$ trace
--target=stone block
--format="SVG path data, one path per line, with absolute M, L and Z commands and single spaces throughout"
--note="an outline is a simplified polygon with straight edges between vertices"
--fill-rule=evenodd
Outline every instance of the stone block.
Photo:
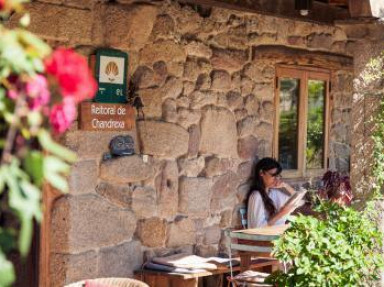
M 164 101 L 162 107 L 162 117 L 166 122 L 175 123 L 177 120 L 177 105 L 175 100 L 170 98 Z
M 179 212 L 180 212 L 186 215 L 190 218 L 206 218 L 209 214 L 209 207 L 211 195 L 211 189 L 212 181 L 209 179 L 200 177 L 196 178 L 192 178 L 182 177 L 180 181 L 180 191 Z
M 230 160 L 225 158 L 219 158 L 215 156 L 211 156 L 206 158 L 206 163 L 205 167 L 204 174 L 207 177 L 213 177 L 217 176 L 222 175 L 228 171 L 231 167 L 232 165 Z
M 218 244 L 220 240 L 221 236 L 221 230 L 219 226 L 217 225 L 215 225 L 204 229 L 203 234 L 204 234 L 203 243 L 207 245 L 214 244 Z
M 132 193 L 132 209 L 134 213 L 137 218 L 148 218 L 157 215 L 157 208 L 158 210 L 156 199 L 156 191 L 153 189 L 149 187 L 143 187 L 139 186 L 135 188 L 134 189 Z
M 247 117 L 238 122 L 237 125 L 238 133 L 240 137 L 245 137 L 251 135 L 255 134 L 254 133 L 255 128 L 260 124 L 259 120 L 254 116 L 247 116 Z
M 51 241 L 52 252 L 65 253 L 78 253 L 98 248 L 115 245 L 130 239 L 133 235 L 136 228 L 136 220 L 133 213 L 128 210 L 118 208 L 99 197 L 95 195 L 85 195 L 74 198 L 72 197 L 64 197 L 56 201 L 52 216 L 52 232 Z
M 166 237 L 166 227 L 167 227 L 165 219 L 153 218 L 142 220 L 138 222 L 137 233 L 142 245 L 149 247 L 162 247 L 165 245 Z
M 259 125 L 256 126 L 254 130 L 254 134 L 257 138 L 262 139 L 269 142 L 272 142 L 273 134 L 273 127 L 272 123 L 264 122 L 260 122 Z
M 257 153 L 258 147 L 258 143 L 257 139 L 253 136 L 247 136 L 247 137 L 239 139 L 238 144 L 238 153 L 240 158 L 248 160 L 253 159 L 253 158 Z
M 200 110 L 204 107 L 214 105 L 216 105 L 218 100 L 217 98 L 217 94 L 211 91 L 205 91 L 203 92 L 199 91 L 195 91 L 189 96 L 191 103 L 190 107 L 193 109 L 197 109 Z
M 162 115 L 162 101 L 163 103 L 162 94 L 162 89 L 158 88 L 153 88 L 149 89 L 141 90 L 138 93 L 140 97 L 142 100 L 144 106 L 143 110 L 146 117 L 146 119 L 161 119 Z
M 119 207 L 123 208 L 127 208 L 131 207 L 132 197 L 132 189 L 130 186 L 124 185 L 116 185 L 104 182 L 102 182 L 98 184 L 96 188 L 96 192 L 101 196 L 113 204 Z
M 237 175 L 243 180 L 247 179 L 251 174 L 252 166 L 252 161 L 246 161 L 248 162 L 241 163 L 238 167 L 237 171 Z M 256 155 L 254 155 L 252 159 L 253 160 L 257 159 L 256 158 Z
M 161 38 L 165 37 L 170 36 L 174 33 L 175 29 L 175 23 L 171 16 L 170 16 L 166 14 L 161 14 L 163 15 L 158 15 L 154 24 L 152 31 L 152 35 L 156 38 Z
M 221 212 L 220 216 L 221 216 L 219 227 L 223 229 L 225 229 L 231 227 L 232 217 L 232 211 L 233 210 L 229 209 Z
M 256 96 L 252 94 L 250 94 L 246 96 L 244 100 L 245 104 L 245 108 L 247 111 L 249 115 L 255 115 L 259 114 L 260 103 Z
M 101 163 L 100 172 L 100 177 L 101 179 L 115 183 L 126 183 L 135 182 L 148 179 L 155 175 L 152 167 L 148 164 L 144 163 L 141 157 L 137 155 L 132 155 L 130 156 L 119 157 L 112 160 L 104 161 Z
M 231 78 L 228 72 L 227 72 L 223 70 L 215 70 L 211 72 L 211 89 L 215 90 L 219 90 L 222 91 L 222 90 L 226 91 L 230 89 L 231 87 Z
M 162 161 L 159 174 L 156 176 L 155 181 L 156 193 L 158 212 L 159 217 L 164 218 L 174 218 L 177 212 L 179 199 L 178 190 L 179 183 L 178 180 L 178 169 L 176 161 Z
M 235 91 L 231 91 L 226 94 L 226 97 L 228 105 L 228 106 L 232 111 L 241 109 L 244 107 L 244 103 L 243 98 L 242 98 L 240 93 Z
M 147 66 L 139 66 L 135 71 L 133 74 L 132 79 L 133 84 L 139 89 L 151 88 L 155 88 L 159 86 L 161 82 L 156 81 L 155 74 L 153 70 Z
M 205 160 L 204 157 L 200 156 L 201 157 L 187 159 L 189 158 L 181 158 L 178 160 L 178 164 L 180 172 L 180 175 L 184 175 L 188 177 L 197 177 L 201 172 L 204 168 L 205 164 Z
M 243 75 L 253 80 L 254 81 L 259 81 L 263 79 L 262 71 L 261 66 L 255 63 L 249 63 L 245 65 L 242 71 L 242 75 Z
M 188 149 L 189 134 L 186 130 L 177 125 L 169 123 L 152 121 L 139 121 L 138 124 L 139 135 L 141 140 L 142 146 L 142 153 L 166 158 L 176 158 L 187 153 Z
M 312 33 L 312 34 L 308 36 L 307 41 L 308 39 L 308 47 L 319 49 L 323 49 L 330 50 L 333 43 L 333 40 L 332 35 L 328 34 L 322 34 Z
M 201 137 L 200 130 L 199 126 L 195 124 L 191 126 L 190 126 L 188 130 L 189 134 L 188 151 L 188 156 L 190 157 L 194 157 L 198 155 L 200 138 Z
M 201 137 L 199 151 L 202 154 L 210 154 L 219 155 L 223 157 L 236 158 L 238 157 L 237 152 L 237 132 L 236 125 L 233 113 L 225 109 L 216 110 L 212 109 L 209 109 L 204 112 L 203 117 L 201 123 Z M 220 125 L 216 124 L 220 122 Z
M 212 187 L 212 199 L 224 199 L 233 195 L 236 194 L 236 189 L 240 182 L 240 180 L 239 176 L 235 173 L 231 171 L 230 171 L 225 174 L 214 178 L 214 183 Z
M 92 250 L 93 251 L 89 251 L 77 254 L 71 254 L 51 253 L 50 268 L 50 280 L 51 286 L 62 286 L 78 281 L 82 280 L 85 278 L 93 279 L 91 278 L 97 278 L 97 252 Z
M 105 36 L 107 45 L 124 49 L 138 51 L 146 45 L 153 28 L 154 23 L 158 12 L 157 7 L 153 5 L 141 4 L 132 6 L 124 5 L 107 5 L 104 16 Z M 145 18 L 145 22 L 141 20 Z M 151 64 L 157 61 L 152 61 Z
M 249 59 L 249 56 L 247 51 L 237 50 L 228 50 L 215 48 L 214 50 L 213 48 L 213 53 L 211 58 L 211 62 L 214 68 L 217 69 L 228 70 L 226 71 L 232 72 L 237 71 L 242 69 L 243 65 L 245 65 Z
M 82 44 L 91 44 L 93 18 L 92 12 L 88 10 L 76 9 L 63 6 L 48 4 L 50 3 L 33 3 L 25 6 L 31 16 L 31 23 L 28 30 L 39 35 L 44 38 L 57 40 L 62 42 L 81 45 Z M 13 17 L 11 21 L 11 26 L 16 26 L 19 19 L 18 17 Z M 44 16 L 43 18 L 40 11 L 44 11 Z M 51 24 L 55 22 L 55 26 Z
M 201 112 L 200 111 L 192 110 L 184 108 L 180 108 L 178 109 L 177 110 L 177 123 L 184 128 L 187 129 L 192 125 L 196 125 L 199 124 L 201 116 Z
M 176 221 L 170 224 L 169 224 L 167 232 L 168 236 L 166 244 L 167 247 L 176 248 L 185 245 L 192 245 L 196 243 L 196 227 L 194 221 L 190 219 L 186 218 L 181 219 Z
M 163 41 L 152 44 L 147 44 L 140 52 L 140 62 L 144 64 L 151 64 L 161 60 L 167 63 L 172 62 L 185 62 L 186 58 L 185 50 L 183 48 L 172 41 Z
M 218 244 L 213 244 L 209 245 L 197 245 L 196 248 L 196 255 L 203 257 L 213 257 L 218 255 Z M 218 278 L 213 276 L 214 277 L 210 278 L 211 276 L 208 278 L 215 282 L 208 282 L 208 284 L 207 286 L 214 287 L 212 286 L 217 286 L 217 283 L 219 279 Z M 213 285 L 209 285 L 210 283 Z
M 109 144 L 111 140 L 114 136 L 121 135 L 128 135 L 132 136 L 135 141 L 135 151 L 139 148 L 136 139 L 136 132 L 110 132 L 106 131 L 100 132 L 87 131 L 77 130 L 78 131 L 68 132 L 64 135 L 63 144 L 67 147 L 74 151 L 78 154 L 79 159 L 95 159 L 100 160 L 104 152 L 109 152 Z
M 273 103 L 271 101 L 267 100 L 262 102 L 261 103 L 259 113 L 259 115 L 262 121 L 267 122 L 271 124 L 273 124 L 275 113 L 275 107 Z
M 71 168 L 71 172 L 69 178 L 69 189 L 70 189 L 69 193 L 75 195 L 90 193 L 95 193 L 95 188 L 97 184 L 98 172 L 98 167 L 96 161 L 92 160 L 88 160 L 86 161 L 80 161 L 74 164 Z
M 188 56 L 192 56 L 200 58 L 204 58 L 209 59 L 212 55 L 212 50 L 205 44 L 201 42 L 194 41 L 190 41 L 185 47 L 186 53 Z
M 197 61 L 197 59 L 195 58 L 188 57 L 184 67 L 184 71 L 183 76 L 184 78 L 190 81 L 196 81 L 200 73 L 199 68 Z
M 100 249 L 99 254 L 98 267 L 99 265 L 98 277 L 132 277 L 133 273 L 133 270 L 139 270 L 143 262 L 141 246 L 140 242 L 136 241 L 130 241 L 132 242 L 127 242 L 114 246 L 104 248 Z

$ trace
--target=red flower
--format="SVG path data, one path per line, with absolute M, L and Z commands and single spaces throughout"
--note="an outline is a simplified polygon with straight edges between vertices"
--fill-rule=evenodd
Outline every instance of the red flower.
M 0 0 L 0 10 L 3 10 L 5 7 L 5 0 Z
M 50 122 L 53 129 L 55 133 L 62 133 L 66 131 L 70 126 L 75 119 L 76 117 L 76 103 L 75 103 L 73 98 L 69 97 L 68 98 L 64 98 L 63 102 L 60 104 L 54 105 L 51 111 L 50 116 Z
M 59 85 L 61 93 L 64 98 L 69 97 L 74 98 L 75 102 L 78 103 L 84 100 L 93 98 L 97 90 L 97 84 L 88 67 L 86 59 L 76 53 L 72 50 L 63 48 L 59 48 L 54 52 L 50 58 L 45 61 L 46 72 L 55 77 Z

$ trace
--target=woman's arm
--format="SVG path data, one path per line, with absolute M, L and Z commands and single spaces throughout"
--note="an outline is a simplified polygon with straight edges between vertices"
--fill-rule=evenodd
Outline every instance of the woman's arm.
M 248 202 L 247 213 L 247 222 L 248 228 L 255 228 L 263 226 L 267 224 L 266 220 L 265 219 L 265 208 L 260 193 L 256 191 L 253 191 L 250 197 Z
M 294 195 L 296 192 L 294 188 L 292 187 L 287 183 L 281 180 L 280 180 L 276 186 L 273 188 L 284 189 L 288 192 L 290 196 Z

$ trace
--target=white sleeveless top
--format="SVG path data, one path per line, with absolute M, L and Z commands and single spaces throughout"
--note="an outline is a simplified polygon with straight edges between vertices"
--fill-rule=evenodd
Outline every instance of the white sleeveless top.
M 248 203 L 247 212 L 247 220 L 248 228 L 256 228 L 266 226 L 269 219 L 269 215 L 265 207 L 261 196 L 259 191 L 253 191 L 250 196 Z M 278 211 L 286 202 L 290 196 L 285 193 L 279 189 L 270 189 L 268 195 L 273 202 Z M 286 218 L 284 217 L 275 222 L 275 225 L 281 225 L 285 224 Z

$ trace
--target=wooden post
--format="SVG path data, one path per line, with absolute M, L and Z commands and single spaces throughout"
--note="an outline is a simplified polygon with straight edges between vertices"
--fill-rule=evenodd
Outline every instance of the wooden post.
M 48 184 L 44 184 L 42 192 L 43 194 L 43 218 L 41 223 L 40 234 L 40 245 L 39 268 L 39 287 L 50 287 L 50 238 L 51 216 L 52 210 L 54 203 L 62 194 L 55 190 Z

